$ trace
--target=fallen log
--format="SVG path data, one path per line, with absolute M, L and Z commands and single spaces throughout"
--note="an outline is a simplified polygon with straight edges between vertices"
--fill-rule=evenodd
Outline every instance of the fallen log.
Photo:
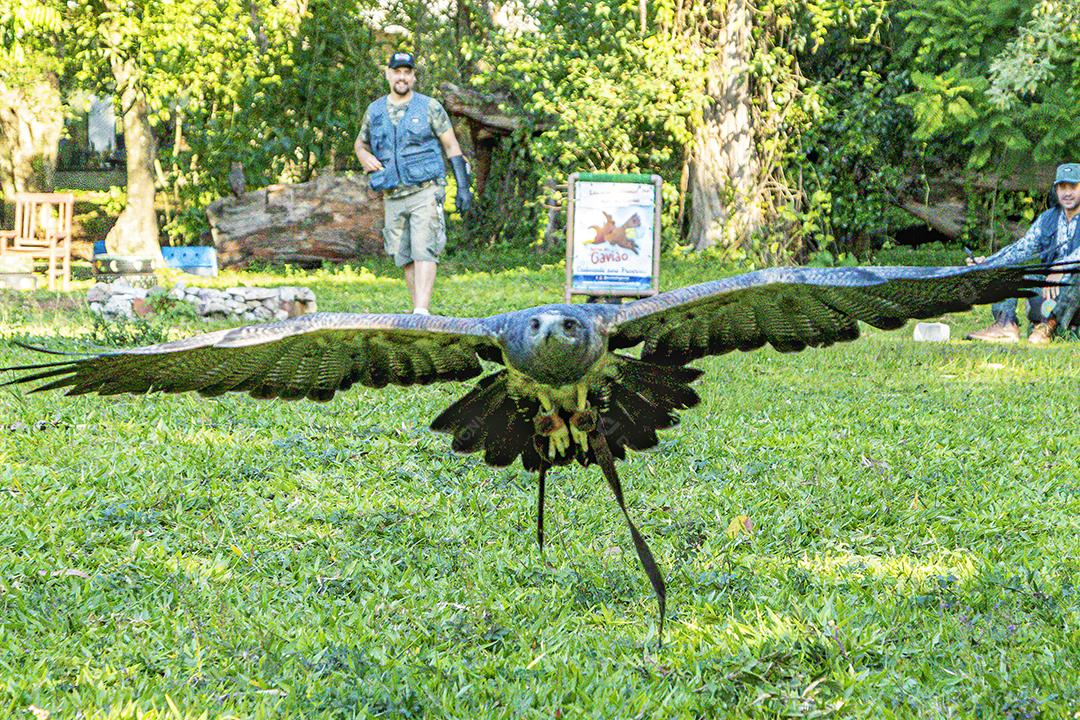
M 508 114 L 501 108 L 511 101 L 509 94 L 499 93 L 484 93 L 474 90 L 460 87 L 452 83 L 444 82 L 440 87 L 442 94 L 442 103 L 449 114 L 466 118 L 476 123 L 481 131 L 494 135 L 508 135 L 526 126 L 522 117 Z M 538 131 L 543 130 L 543 124 L 534 129 Z
M 960 238 L 964 234 L 967 218 L 967 206 L 963 200 L 952 198 L 929 203 L 920 202 L 907 198 L 894 199 L 894 204 L 935 230 L 952 239 Z M 1006 221 L 995 225 L 976 229 L 975 234 L 979 236 L 980 241 L 990 241 L 999 246 L 1003 240 L 1005 244 L 1022 236 L 1027 229 L 1027 224 Z
M 209 205 L 206 211 L 220 266 L 242 267 L 254 261 L 316 268 L 325 261 L 342 262 L 382 253 L 383 206 L 380 194 L 371 190 L 365 176 L 328 173 L 306 183 L 273 185 L 234 197 L 220 198 Z

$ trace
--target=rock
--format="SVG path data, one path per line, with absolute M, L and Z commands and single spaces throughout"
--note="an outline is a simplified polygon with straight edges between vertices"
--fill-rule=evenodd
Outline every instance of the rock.
M 114 296 L 109 298 L 102 308 L 102 315 L 115 317 L 117 316 L 132 317 L 132 308 L 130 300 L 127 300 L 120 296 Z
M 291 185 L 275 185 L 234 198 L 222 198 L 210 204 L 206 211 L 221 267 L 242 266 L 254 260 L 276 263 L 289 263 L 306 267 L 318 266 L 324 261 L 345 261 L 382 253 L 383 208 L 380 194 L 371 191 L 366 177 L 328 173 L 306 183 Z
M 218 314 L 224 315 L 228 314 L 228 308 L 224 302 L 213 300 L 208 300 L 201 303 L 197 308 L 197 313 L 201 316 L 206 316 Z
M 32 273 L 34 269 L 34 259 L 30 257 L 11 254 L 9 255 L 0 256 L 0 273 L 9 274 L 21 274 Z
M 308 288 L 289 287 L 285 288 L 253 288 L 247 287 L 222 289 L 174 287 L 168 290 L 158 286 L 144 288 L 114 283 L 94 285 L 87 293 L 88 305 L 92 311 L 111 317 L 136 315 L 145 316 L 153 313 L 152 299 L 166 297 L 193 305 L 200 316 L 224 316 L 253 321 L 274 319 L 281 320 L 315 311 L 314 293 Z M 309 297 L 309 301 L 300 300 L 300 296 Z
M 106 301 L 111 294 L 111 285 L 103 283 L 95 283 L 87 292 L 87 302 L 93 304 L 102 303 Z
M 152 313 L 152 309 L 145 299 L 139 298 L 134 298 L 131 307 L 134 314 L 140 317 L 145 317 Z
M 256 300 L 260 301 L 275 297 L 277 294 L 277 290 L 272 288 L 246 287 L 248 288 L 241 288 L 244 292 L 243 297 L 248 300 Z

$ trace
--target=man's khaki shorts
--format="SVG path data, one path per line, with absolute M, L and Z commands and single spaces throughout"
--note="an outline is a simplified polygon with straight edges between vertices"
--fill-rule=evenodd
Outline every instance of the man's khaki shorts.
M 403 267 L 415 261 L 426 261 L 437 262 L 446 245 L 446 229 L 444 209 L 445 186 L 433 184 L 407 196 L 394 199 L 384 199 L 384 248 L 387 254 L 393 257 L 397 267 Z

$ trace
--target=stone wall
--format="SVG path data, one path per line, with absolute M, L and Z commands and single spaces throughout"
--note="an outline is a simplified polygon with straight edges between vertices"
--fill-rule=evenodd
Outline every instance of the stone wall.
M 269 288 L 251 287 L 237 287 L 222 289 L 187 287 L 182 281 L 169 289 L 160 287 L 146 288 L 133 287 L 124 281 L 120 280 L 113 283 L 99 283 L 88 289 L 87 300 L 91 310 L 107 317 L 124 317 L 145 316 L 153 313 L 156 298 L 191 304 L 200 317 L 211 319 L 231 318 L 252 321 L 282 320 L 318 311 L 315 296 L 311 288 L 290 286 Z

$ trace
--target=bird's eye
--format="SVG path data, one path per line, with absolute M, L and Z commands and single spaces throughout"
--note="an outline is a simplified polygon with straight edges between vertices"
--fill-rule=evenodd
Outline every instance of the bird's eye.
M 540 322 L 538 318 L 532 318 L 529 323 L 529 326 L 531 330 L 535 331 L 539 330 L 540 326 Z
M 576 328 L 577 322 L 572 319 L 565 319 L 563 322 L 563 326 L 564 330 L 568 332 L 572 332 Z

